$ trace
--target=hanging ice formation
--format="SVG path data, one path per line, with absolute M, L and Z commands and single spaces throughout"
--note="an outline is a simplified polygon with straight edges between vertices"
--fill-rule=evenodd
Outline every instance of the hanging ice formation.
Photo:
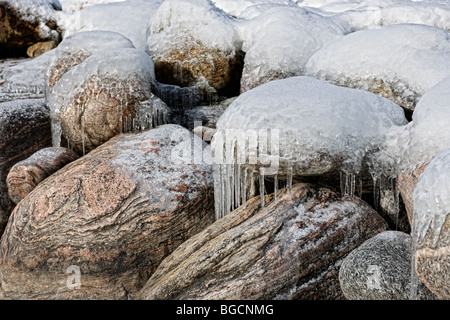
M 247 199 L 253 197 L 259 192 L 261 199 L 261 207 L 265 206 L 266 185 L 265 181 L 270 179 L 275 197 L 278 191 L 281 180 L 285 180 L 288 186 L 292 186 L 292 168 L 286 163 L 280 163 L 278 146 L 279 136 L 279 130 L 274 129 L 270 130 L 261 129 L 257 131 L 251 130 L 222 130 L 215 133 L 212 143 L 213 157 L 214 161 L 213 168 L 215 188 L 215 203 L 216 219 L 219 219 L 236 208 L 246 203 Z
M 336 173 L 340 174 L 342 196 L 362 195 L 362 178 L 367 176 L 366 168 L 367 156 L 380 148 L 385 132 L 392 127 L 407 124 L 403 110 L 391 101 L 366 91 L 338 87 L 310 77 L 293 77 L 266 83 L 242 94 L 229 106 L 216 123 L 217 131 L 213 138 L 211 146 L 214 164 L 216 219 L 220 218 L 241 205 L 245 205 L 245 200 L 260 193 L 261 199 L 261 207 L 265 206 L 265 195 L 272 192 L 275 196 L 282 184 L 291 191 L 294 178 L 298 180 L 304 177 L 330 177 Z

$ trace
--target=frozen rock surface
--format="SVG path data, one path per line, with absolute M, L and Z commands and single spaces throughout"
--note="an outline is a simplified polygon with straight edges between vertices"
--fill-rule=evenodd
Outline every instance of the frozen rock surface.
M 343 295 L 339 287 L 338 272 L 343 259 L 349 252 L 371 237 L 386 229 L 386 224 L 376 212 L 360 199 L 342 199 L 328 189 L 316 188 L 306 184 L 298 184 L 293 186 L 291 195 L 287 190 L 281 190 L 278 199 L 271 202 L 268 206 L 261 208 L 259 198 L 249 199 L 246 208 L 241 207 L 213 224 L 181 245 L 169 256 L 164 260 L 137 296 L 138 299 L 229 299 L 234 300 L 307 299 L 342 299 Z
M 184 151 L 188 145 L 201 150 L 209 147 L 186 129 L 175 125 L 168 125 L 136 134 L 125 134 L 116 137 L 90 153 L 69 164 L 42 182 L 18 204 L 10 219 L 0 246 L 0 283 L 5 299 L 127 299 L 128 295 L 135 293 L 142 287 L 161 261 L 183 242 L 212 223 L 214 218 L 211 165 L 204 162 L 194 162 L 187 157 L 177 156 L 173 147 L 177 146 Z M 79 271 L 79 289 L 76 281 L 70 282 L 73 267 Z
M 226 110 L 216 123 L 217 131 L 212 141 L 215 165 L 217 204 L 223 207 L 217 208 L 218 216 L 225 214 L 234 206 L 231 200 L 235 195 L 229 196 L 230 192 L 236 195 L 235 206 L 241 203 L 240 197 L 246 193 L 235 179 L 239 176 L 251 177 L 252 171 L 261 176 L 260 181 L 266 176 L 278 175 L 285 180 L 292 180 L 292 176 L 313 176 L 342 171 L 352 174 L 359 173 L 363 165 L 363 160 L 366 155 L 380 147 L 386 133 L 390 129 L 407 123 L 402 109 L 391 101 L 369 92 L 335 86 L 323 81 L 308 77 L 293 77 L 287 79 L 272 81 L 251 90 L 239 96 Z M 228 187 L 235 191 L 227 192 Z
M 111 31 L 120 33 L 131 40 L 134 46 L 139 49 L 145 50 L 147 28 L 153 15 L 164 0 L 128 0 L 126 1 L 115 1 L 111 3 L 105 1 L 97 2 L 99 4 L 87 6 L 83 9 L 72 12 L 63 11 L 58 14 L 58 22 L 64 31 L 62 36 L 66 37 L 72 34 L 84 31 Z
M 367 90 L 381 95 L 390 99 L 411 112 L 423 94 L 450 74 L 450 38 L 449 33 L 441 29 L 424 25 L 408 24 L 400 24 L 359 31 L 352 33 L 340 38 L 325 46 L 313 55 L 307 64 L 305 74 L 314 77 L 322 79 L 339 85 Z
M 98 51 L 85 60 L 71 69 L 63 75 L 53 88 L 48 100 L 48 104 L 51 110 L 55 146 L 59 146 L 58 123 L 59 121 L 62 134 L 79 153 L 86 153 L 105 142 L 109 139 L 125 130 L 129 121 L 136 117 L 138 104 L 154 97 L 153 101 L 159 105 L 158 100 L 150 91 L 154 82 L 154 66 L 152 60 L 144 51 L 132 48 L 119 48 L 108 50 Z
M 415 257 L 415 261 L 416 271 L 420 280 L 425 283 L 427 287 L 441 299 L 450 299 L 450 290 L 448 284 L 450 281 L 450 221 L 448 217 L 450 210 L 450 185 L 449 181 L 450 165 L 450 148 L 435 156 L 428 165 L 419 178 L 413 194 L 414 208 L 412 228 L 413 239 L 416 250 Z
M 344 35 L 345 29 L 331 19 L 298 7 L 286 6 L 276 6 L 265 11 L 256 17 L 247 21 L 239 23 L 237 28 L 243 42 L 243 49 L 246 53 L 241 85 L 241 93 L 269 81 L 303 75 L 305 66 L 311 56 L 324 45 Z
M 339 275 L 339 280 L 343 293 L 348 300 L 407 300 L 410 298 L 411 282 L 411 254 L 412 250 L 411 235 L 397 231 L 384 231 L 367 240 L 361 245 L 346 256 L 340 268 Z M 421 283 L 419 289 L 419 298 L 422 300 L 433 300 L 437 298 Z
M 242 70 L 243 56 L 240 50 L 238 35 L 234 26 L 234 21 L 226 13 L 219 9 L 209 0 L 167 0 L 159 8 L 152 18 L 148 31 L 147 46 L 146 50 L 154 61 L 157 80 L 160 82 L 185 87 L 201 87 L 205 98 L 209 95 L 218 95 L 233 96 L 239 92 L 239 80 Z

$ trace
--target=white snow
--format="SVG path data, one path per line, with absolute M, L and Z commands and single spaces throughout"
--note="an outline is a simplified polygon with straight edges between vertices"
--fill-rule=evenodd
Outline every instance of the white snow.
M 59 12 L 58 17 L 58 23 L 63 31 L 63 37 L 82 31 L 103 30 L 118 32 L 122 34 L 131 40 L 136 48 L 141 49 L 145 49 L 147 28 L 153 15 L 163 0 L 129 0 L 121 2 L 93 5 L 78 11 L 72 12 Z
M 267 76 L 274 74 L 284 78 L 289 76 L 302 75 L 308 59 L 320 48 L 331 41 L 343 36 L 345 29 L 331 19 L 324 17 L 301 8 L 289 6 L 275 6 L 263 12 L 255 18 L 239 23 L 237 30 L 243 43 L 243 49 L 246 53 L 244 70 L 241 85 L 241 90 L 245 91 L 264 81 Z
M 262 5 L 292 5 L 297 3 L 297 0 L 212 0 L 213 3 L 219 8 L 223 10 L 228 14 L 232 16 L 237 17 L 241 15 L 243 11 L 251 7 Z
M 438 242 L 442 228 L 450 211 L 450 148 L 435 156 L 419 178 L 413 194 L 414 206 L 413 229 L 413 234 L 417 236 L 416 242 L 427 236 L 428 231 L 431 231 L 431 238 L 435 244 Z
M 22 17 L 26 20 L 33 22 L 47 20 L 55 20 L 55 10 L 61 10 L 61 3 L 57 0 L 5 0 L 5 2 L 11 5 L 17 12 L 21 13 Z
M 219 9 L 209 0 L 166 0 L 159 8 L 152 19 L 148 29 L 147 49 L 151 56 L 157 56 L 170 49 L 181 45 L 185 45 L 191 41 L 199 41 L 208 48 L 220 50 L 224 52 L 234 52 L 237 40 L 237 35 L 233 23 L 235 22 L 226 13 Z
M 325 46 L 313 55 L 307 64 L 305 74 L 339 84 L 344 84 L 366 89 L 371 80 L 380 79 L 394 89 L 402 98 L 418 100 L 426 91 L 450 74 L 450 34 L 444 30 L 424 25 L 406 24 L 399 24 L 354 32 L 336 40 Z
M 69 12 L 81 10 L 87 7 L 100 4 L 104 4 L 120 2 L 127 1 L 125 0 L 59 0 L 60 3 L 63 11 Z

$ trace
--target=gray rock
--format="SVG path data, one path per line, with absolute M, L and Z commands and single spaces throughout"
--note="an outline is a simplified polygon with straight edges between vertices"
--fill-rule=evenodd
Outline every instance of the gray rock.
M 373 237 L 366 241 L 359 247 L 351 252 L 344 260 L 340 268 L 339 275 L 339 281 L 343 292 L 346 298 L 350 300 L 408 300 L 410 296 L 411 270 L 411 235 L 397 231 L 385 231 Z M 431 300 L 437 298 L 428 290 L 422 282 L 418 287 L 418 299 Z

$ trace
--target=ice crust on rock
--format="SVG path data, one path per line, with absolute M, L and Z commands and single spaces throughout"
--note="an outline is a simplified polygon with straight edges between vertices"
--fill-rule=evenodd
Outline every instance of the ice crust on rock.
M 61 3 L 57 0 L 5 0 L 4 2 L 8 3 L 12 7 L 21 14 L 24 19 L 30 22 L 44 22 L 44 20 L 55 20 L 56 15 L 55 10 L 61 10 Z
M 309 59 L 316 51 L 329 42 L 343 36 L 346 30 L 343 26 L 337 23 L 331 18 L 327 18 L 302 8 L 290 6 L 276 6 L 266 10 L 256 17 L 246 21 L 240 22 L 237 26 L 243 46 L 243 50 L 246 54 L 243 74 L 241 82 L 241 91 L 246 91 L 258 85 L 271 80 L 303 75 L 304 68 Z
M 413 194 L 414 203 L 413 234 L 419 238 L 426 238 L 428 230 L 432 230 L 432 237 L 435 245 L 439 239 L 441 230 L 450 212 L 450 179 L 449 175 L 450 171 L 450 149 L 447 149 L 434 157 L 419 178 Z
M 101 4 L 106 4 L 127 1 L 125 0 L 59 0 L 60 3 L 63 11 L 70 12 L 81 10 L 87 7 L 88 7 Z
M 58 23 L 63 30 L 63 37 L 82 31 L 105 30 L 117 32 L 122 34 L 131 40 L 136 48 L 141 49 L 145 49 L 146 43 L 146 34 L 148 25 L 153 15 L 164 0 L 129 0 L 113 3 L 104 3 L 90 6 L 78 11 L 72 12 L 58 12 Z
M 45 74 L 46 96 L 50 95 L 52 88 L 66 72 L 93 54 L 98 51 L 105 50 L 123 48 L 135 48 L 131 41 L 120 33 L 108 31 L 88 31 L 86 32 L 79 32 L 66 37 L 53 52 L 48 62 L 48 67 Z
M 374 91 L 393 90 L 388 95 L 399 104 L 403 103 L 405 108 L 412 110 L 419 99 L 426 91 L 450 74 L 450 38 L 449 33 L 441 29 L 424 25 L 406 24 L 399 24 L 354 32 L 336 40 L 325 46 L 313 55 L 306 65 L 304 74 L 326 80 L 336 84 Z
M 170 41 L 173 39 L 168 35 L 185 37 L 190 35 L 202 43 L 209 48 L 220 50 L 225 52 L 232 51 L 236 49 L 237 34 L 234 27 L 234 20 L 224 12 L 218 8 L 209 0 L 166 0 L 160 6 L 150 22 L 148 29 L 147 49 L 152 56 L 171 48 L 177 44 Z M 182 35 L 183 31 L 186 34 Z
M 406 125 L 407 121 L 401 108 L 389 100 L 366 91 L 335 86 L 324 81 L 308 77 L 292 77 L 287 79 L 272 81 L 242 94 L 229 106 L 217 122 L 217 131 L 213 138 L 211 147 L 213 152 L 214 162 L 216 209 L 216 217 L 221 217 L 245 201 L 247 184 L 254 174 L 259 177 L 261 194 L 264 193 L 264 177 L 271 176 L 286 180 L 289 188 L 293 176 L 312 176 L 340 170 L 353 174 L 358 173 L 361 168 L 364 157 L 379 148 L 384 140 L 384 135 L 393 127 Z
M 8 68 L 4 70 L 3 75 L 4 82 L 3 85 L 3 90 L 10 93 L 31 93 L 44 96 L 45 84 L 43 75 L 46 71 L 50 60 L 54 53 L 53 49 L 33 59 L 28 59 Z
M 450 76 L 445 78 L 426 92 L 421 98 L 417 104 L 412 116 L 412 121 L 408 124 L 404 126 L 392 128 L 388 133 L 385 141 L 376 155 L 379 168 L 374 168 L 377 172 L 377 177 L 384 173 L 394 177 L 406 170 L 414 170 L 419 167 L 426 164 L 437 154 L 444 151 L 450 147 L 450 132 L 448 129 L 450 122 Z M 387 173 L 386 167 L 392 168 L 392 173 Z
M 46 99 L 51 111 L 53 141 L 55 146 L 60 146 L 61 136 L 60 110 L 68 105 L 69 102 L 74 100 L 75 96 L 79 93 L 83 85 L 89 81 L 93 77 L 100 79 L 105 78 L 114 79 L 115 85 L 119 86 L 131 79 L 138 79 L 141 84 L 140 89 L 144 90 L 143 94 L 149 99 L 152 95 L 150 91 L 155 80 L 154 67 L 152 60 L 144 51 L 133 48 L 118 48 L 116 49 L 104 50 L 96 52 L 81 63 L 75 66 L 62 76 L 53 88 L 52 92 Z M 124 88 L 132 93 L 134 88 Z M 93 90 L 100 90 L 103 88 L 93 88 Z M 83 94 L 88 94 L 84 91 Z
M 232 16 L 237 17 L 241 15 L 245 10 L 255 6 L 266 5 L 272 6 L 275 5 L 294 5 L 299 1 L 295 0 L 212 0 L 213 3 L 219 8 L 223 10 L 228 14 Z

